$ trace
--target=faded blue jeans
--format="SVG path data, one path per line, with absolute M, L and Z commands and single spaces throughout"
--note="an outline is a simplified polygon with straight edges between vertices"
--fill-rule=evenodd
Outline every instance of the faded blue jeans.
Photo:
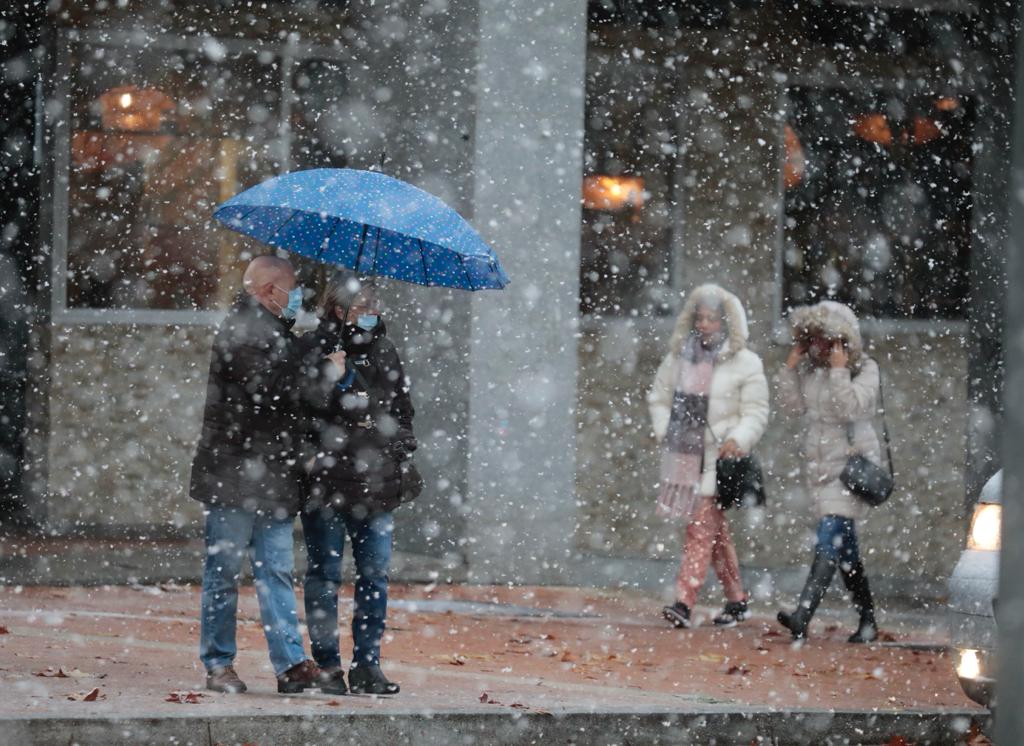
M 814 551 L 823 555 L 846 572 L 860 560 L 859 544 L 853 519 L 833 514 L 829 514 L 821 518 L 817 530 L 817 544 Z
M 201 601 L 200 659 L 208 671 L 233 664 L 236 654 L 236 622 L 238 599 L 238 582 L 245 556 L 250 553 L 262 623 L 274 672 L 279 675 L 305 660 L 302 638 L 299 629 L 292 575 L 294 567 L 293 518 L 278 519 L 240 508 L 207 506 L 205 531 L 206 555 Z
M 332 668 L 341 666 L 338 615 L 338 588 L 342 581 L 342 555 L 346 532 L 351 540 L 356 572 L 352 624 L 353 652 L 352 665 L 379 665 L 381 640 L 385 629 L 393 530 L 392 513 L 376 513 L 360 519 L 343 512 L 326 507 L 301 515 L 308 562 L 304 585 L 306 620 L 314 659 L 321 668 Z

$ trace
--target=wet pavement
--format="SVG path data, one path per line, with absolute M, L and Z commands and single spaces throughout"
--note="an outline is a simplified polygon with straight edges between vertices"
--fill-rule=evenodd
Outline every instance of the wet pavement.
M 0 588 L 3 632 L 0 636 L 0 678 L 8 695 L 0 701 L 0 718 L 133 718 L 348 714 L 478 714 L 555 715 L 576 713 L 837 712 L 948 714 L 963 732 L 986 713 L 962 695 L 945 648 L 942 620 L 910 613 L 883 615 L 883 639 L 877 644 L 857 647 L 844 642 L 854 618 L 848 609 L 820 615 L 810 641 L 795 647 L 770 619 L 775 610 L 762 607 L 754 619 L 731 629 L 714 629 L 707 619 L 715 609 L 700 609 L 705 623 L 692 630 L 674 630 L 659 618 L 660 600 L 636 593 L 587 589 L 425 585 L 393 586 L 389 627 L 384 644 L 385 671 L 404 688 L 398 697 L 331 696 L 313 692 L 291 697 L 277 696 L 252 587 L 242 589 L 237 669 L 251 690 L 243 696 L 203 692 L 203 673 L 197 654 L 199 592 L 193 585 L 76 588 L 10 587 Z M 343 604 L 342 650 L 351 647 L 346 623 L 351 604 Z M 91 702 L 80 700 L 98 689 Z

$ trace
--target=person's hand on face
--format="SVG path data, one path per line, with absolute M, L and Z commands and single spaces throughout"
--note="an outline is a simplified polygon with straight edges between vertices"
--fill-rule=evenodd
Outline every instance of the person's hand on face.
M 734 459 L 741 458 L 745 455 L 734 439 L 727 439 L 722 445 L 719 451 L 719 458 L 726 459 Z
M 830 366 L 834 369 L 839 369 L 846 368 L 849 362 L 849 355 L 843 342 L 838 340 L 832 344 L 830 359 Z

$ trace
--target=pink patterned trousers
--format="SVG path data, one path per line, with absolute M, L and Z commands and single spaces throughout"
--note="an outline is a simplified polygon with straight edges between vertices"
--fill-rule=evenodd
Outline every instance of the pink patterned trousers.
M 686 535 L 679 573 L 676 582 L 676 599 L 692 609 L 696 602 L 697 593 L 706 578 L 709 563 L 713 564 L 716 574 L 723 586 L 727 600 L 731 602 L 746 600 L 739 572 L 738 558 L 729 530 L 725 512 L 718 508 L 714 496 L 701 496 L 686 529 Z

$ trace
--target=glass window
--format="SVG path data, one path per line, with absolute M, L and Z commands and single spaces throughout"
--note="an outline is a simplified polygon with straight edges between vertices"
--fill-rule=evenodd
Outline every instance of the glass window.
M 347 97 L 347 79 L 344 66 L 340 62 L 313 59 L 297 62 L 292 78 L 291 135 L 291 154 L 293 169 L 332 167 L 344 168 L 347 164 L 347 155 L 353 147 L 352 129 L 354 124 L 361 124 L 359 104 Z
M 224 304 L 238 288 L 242 238 L 210 223 L 214 205 L 279 171 L 280 61 L 272 53 L 233 53 L 211 39 L 198 50 L 77 45 L 71 49 L 71 122 L 67 264 L 67 308 L 207 310 Z
M 591 54 L 588 63 L 581 250 L 581 312 L 585 314 L 620 315 L 662 313 L 666 311 L 666 290 L 670 284 L 672 177 L 677 142 L 673 76 L 662 68 L 639 64 L 617 52 Z
M 863 317 L 890 319 L 963 319 L 967 313 L 969 249 L 970 245 L 973 106 L 970 99 L 954 95 L 914 95 L 889 91 L 853 92 L 833 89 L 791 88 L 788 94 L 791 115 L 786 125 L 785 210 L 783 278 L 784 308 L 832 297 L 850 305 Z

